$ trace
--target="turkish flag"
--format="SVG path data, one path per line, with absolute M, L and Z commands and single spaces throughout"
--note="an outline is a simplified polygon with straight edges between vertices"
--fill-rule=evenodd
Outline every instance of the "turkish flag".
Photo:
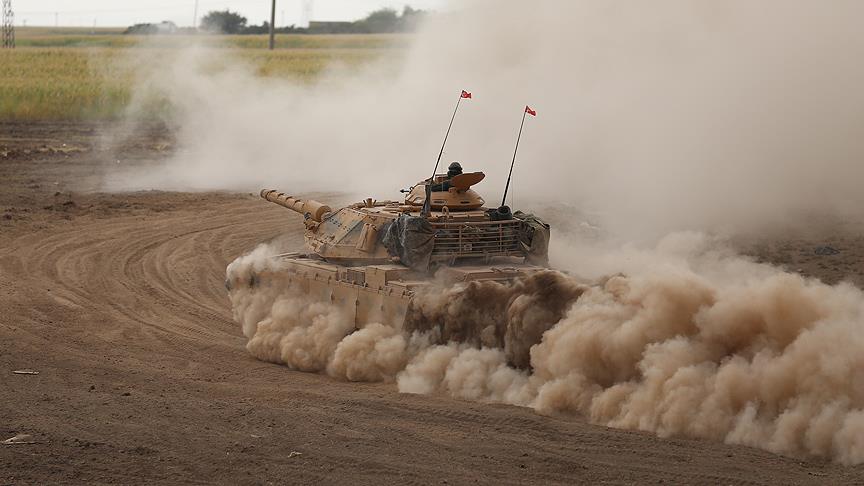
M 528 106 L 526 106 L 525 109 L 525 113 L 530 114 L 528 115 L 535 116 L 535 118 L 537 114 L 535 110 L 533 110 Z
M 466 99 L 472 99 L 472 95 L 471 93 L 464 90 L 462 90 L 461 94 L 461 98 Z

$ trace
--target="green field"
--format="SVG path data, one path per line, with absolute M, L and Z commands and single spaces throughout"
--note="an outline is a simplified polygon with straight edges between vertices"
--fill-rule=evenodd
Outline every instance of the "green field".
M 276 51 L 267 51 L 268 36 L 127 36 L 117 29 L 22 28 L 17 31 L 17 49 L 0 49 L 0 120 L 38 120 L 111 119 L 121 116 L 129 101 L 140 67 L 134 60 L 140 57 L 156 58 L 169 56 L 172 51 L 192 44 L 220 50 L 218 63 L 227 64 L 236 60 L 250 64 L 258 76 L 290 78 L 302 82 L 312 82 L 319 74 L 334 63 L 356 67 L 376 59 L 398 55 L 410 41 L 406 35 L 278 35 Z M 150 108 L 154 114 L 166 108 L 162 103 L 155 101 Z

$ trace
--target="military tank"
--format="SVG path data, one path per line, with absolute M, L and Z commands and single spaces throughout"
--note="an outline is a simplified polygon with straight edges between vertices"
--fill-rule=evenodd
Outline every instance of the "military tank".
M 358 329 L 368 323 L 383 322 L 390 325 L 416 328 L 416 323 L 410 325 L 412 301 L 424 288 L 490 281 L 506 282 L 545 270 L 548 262 L 549 225 L 533 215 L 512 211 L 507 207 L 486 208 L 484 199 L 473 188 L 486 177 L 482 172 L 463 173 L 459 163 L 450 164 L 448 172 L 418 182 L 405 191 L 404 199 L 379 201 L 371 198 L 335 210 L 325 203 L 291 196 L 277 190 L 265 189 L 260 192 L 261 198 L 302 215 L 305 228 L 305 251 L 277 255 L 273 266 L 255 273 L 245 281 L 227 281 L 228 290 L 241 286 L 264 289 L 289 288 L 300 292 L 311 299 L 335 304 L 351 314 Z

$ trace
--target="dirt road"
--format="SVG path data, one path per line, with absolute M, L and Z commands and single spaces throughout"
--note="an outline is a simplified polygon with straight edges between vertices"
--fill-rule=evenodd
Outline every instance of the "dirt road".
M 0 484 L 130 483 L 283 484 L 291 483 L 508 484 L 523 483 L 852 484 L 864 482 L 864 469 L 779 457 L 763 451 L 696 440 L 660 439 L 652 435 L 593 426 L 578 418 L 543 417 L 528 409 L 467 402 L 444 397 L 400 395 L 392 385 L 345 383 L 256 361 L 246 353 L 239 326 L 232 321 L 223 281 L 226 264 L 258 243 L 283 234 L 300 244 L 299 221 L 290 213 L 262 203 L 254 195 L 167 193 L 104 194 L 96 192 L 106 164 L 115 163 L 98 150 L 95 126 L 0 124 L 0 441 L 20 433 L 31 435 L 35 444 L 0 445 Z M 125 162 L 159 157 L 171 136 L 148 134 L 130 144 Z M 37 370 L 39 375 L 13 374 L 16 370 Z

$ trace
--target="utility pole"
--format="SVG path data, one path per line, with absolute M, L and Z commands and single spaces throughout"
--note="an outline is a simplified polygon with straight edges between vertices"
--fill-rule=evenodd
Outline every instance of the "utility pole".
M 14 16 L 11 4 L 11 0 L 2 0 L 2 28 L 3 48 L 15 48 Z
M 269 30 L 269 49 L 273 50 L 275 46 L 275 28 L 276 4 L 276 0 L 272 0 L 272 4 L 270 21 Z

